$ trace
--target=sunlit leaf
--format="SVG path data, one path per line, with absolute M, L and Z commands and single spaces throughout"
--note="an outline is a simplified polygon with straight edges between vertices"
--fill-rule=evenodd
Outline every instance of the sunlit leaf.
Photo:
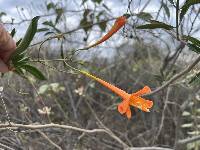
M 190 116 L 191 115 L 190 112 L 186 111 L 185 110 L 182 114 L 182 116 Z
M 182 128 L 189 128 L 193 127 L 193 123 L 189 123 L 181 125 Z

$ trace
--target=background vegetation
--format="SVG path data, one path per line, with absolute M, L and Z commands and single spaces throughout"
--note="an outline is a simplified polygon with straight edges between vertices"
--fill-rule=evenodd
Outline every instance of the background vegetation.
M 12 64 L 17 70 L 2 75 L 0 92 L 1 96 L 0 115 L 1 120 L 0 129 L 0 147 L 7 149 L 50 149 L 120 149 L 124 148 L 135 149 L 142 147 L 146 149 L 177 149 L 198 150 L 200 146 L 200 128 L 199 123 L 200 111 L 199 107 L 200 98 L 199 69 L 200 53 L 199 29 L 200 31 L 199 1 L 190 0 L 186 1 L 161 0 L 156 2 L 149 1 L 137 1 L 127 0 L 117 1 L 113 8 L 108 8 L 108 2 L 101 0 L 85 0 L 75 1 L 60 0 L 56 1 L 46 1 L 40 5 L 32 4 L 26 7 L 17 7 L 19 19 L 14 19 L 5 12 L 0 13 L 1 20 L 12 33 L 16 41 L 23 39 L 18 46 L 17 52 L 12 56 Z M 155 103 L 150 113 L 145 113 L 132 108 L 133 117 L 129 120 L 117 112 L 117 104 L 121 102 L 121 99 L 97 83 L 70 69 L 66 64 L 86 70 L 99 77 L 131 93 L 147 85 L 154 90 L 160 89 L 147 97 Z M 78 48 L 82 48 L 93 40 L 100 37 L 108 31 L 116 18 L 125 13 L 132 14 L 124 28 L 105 43 L 91 50 L 75 52 Z M 117 13 L 118 7 L 125 11 Z M 25 35 L 25 29 L 30 26 Z M 41 18 L 33 18 L 36 16 Z

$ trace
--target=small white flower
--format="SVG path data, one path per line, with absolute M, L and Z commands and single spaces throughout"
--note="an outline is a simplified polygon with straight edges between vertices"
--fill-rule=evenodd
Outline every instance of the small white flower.
M 0 86 L 0 92 L 4 91 L 3 90 L 3 86 Z
M 49 115 L 51 112 L 51 108 L 46 106 L 41 109 L 38 109 L 38 113 L 42 115 Z
M 74 90 L 74 92 L 81 96 L 83 95 L 84 87 L 82 86 L 80 87 L 79 88 Z

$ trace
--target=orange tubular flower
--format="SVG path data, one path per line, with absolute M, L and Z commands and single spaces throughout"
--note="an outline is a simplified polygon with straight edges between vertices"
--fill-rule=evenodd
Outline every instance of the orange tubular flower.
M 107 40 L 114 34 L 122 27 L 126 24 L 127 20 L 127 19 L 129 16 L 130 15 L 126 14 L 122 16 L 117 18 L 114 24 L 111 29 L 110 29 L 106 35 L 105 35 L 99 40 L 93 44 L 84 48 L 78 50 L 83 50 L 91 48 L 96 46 L 102 43 Z
M 151 89 L 147 86 L 146 86 L 142 89 L 132 94 L 129 94 L 115 86 L 103 80 L 92 75 L 87 72 L 80 70 L 79 71 L 79 72 L 85 75 L 90 78 L 94 79 L 95 80 L 107 88 L 112 91 L 123 99 L 123 100 L 118 106 L 118 111 L 122 114 L 126 114 L 127 118 L 130 119 L 131 117 L 131 113 L 130 106 L 133 106 L 138 108 L 145 112 L 150 112 L 149 109 L 153 106 L 153 102 L 149 100 L 147 100 L 141 97 L 143 95 L 151 92 Z

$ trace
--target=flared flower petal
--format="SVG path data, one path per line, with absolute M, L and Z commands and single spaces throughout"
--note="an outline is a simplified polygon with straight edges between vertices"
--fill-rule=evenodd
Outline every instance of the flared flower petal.
M 150 87 L 146 86 L 144 88 L 132 94 L 135 96 L 142 96 L 142 95 L 150 93 L 151 91 Z
M 130 105 L 127 109 L 126 114 L 127 118 L 130 119 L 132 115 L 131 116 L 131 112 Z
M 126 113 L 126 112 L 129 107 L 129 100 L 123 100 L 118 106 L 118 111 L 122 114 Z
M 142 110 L 142 111 L 149 112 L 149 109 L 152 108 L 153 104 L 153 102 L 149 100 L 143 99 L 145 98 L 138 97 L 134 95 L 131 95 L 130 102 L 129 103 L 130 105 L 138 108 Z

